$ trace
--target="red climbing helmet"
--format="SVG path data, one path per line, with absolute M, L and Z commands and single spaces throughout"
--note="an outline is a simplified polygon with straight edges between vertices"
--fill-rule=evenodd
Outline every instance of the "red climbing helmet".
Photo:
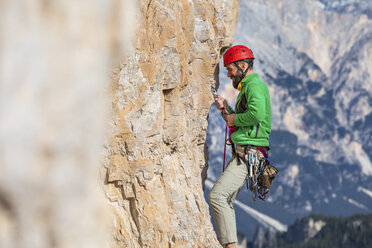
M 254 56 L 252 52 L 248 47 L 241 45 L 237 45 L 228 49 L 224 54 L 224 66 L 228 65 L 227 64 L 242 60 L 247 59 L 254 59 Z

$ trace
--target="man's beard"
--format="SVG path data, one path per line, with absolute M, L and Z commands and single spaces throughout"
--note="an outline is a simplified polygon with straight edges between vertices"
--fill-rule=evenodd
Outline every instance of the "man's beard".
M 236 90 L 241 80 L 244 78 L 242 73 L 241 71 L 237 71 L 236 75 L 232 78 L 233 86 Z

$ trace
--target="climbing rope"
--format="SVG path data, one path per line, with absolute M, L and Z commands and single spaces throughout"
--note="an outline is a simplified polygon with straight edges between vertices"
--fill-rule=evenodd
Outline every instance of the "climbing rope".
M 229 136 L 227 139 L 227 132 L 228 128 L 227 123 L 226 121 L 225 128 L 224 151 L 223 162 L 223 166 L 222 170 L 224 173 L 225 167 L 226 153 L 226 149 L 227 145 L 233 145 L 232 141 L 231 140 L 231 134 L 235 131 L 236 127 L 229 127 Z M 226 120 L 226 116 L 224 110 L 225 109 L 222 109 L 220 110 L 222 114 L 225 118 Z

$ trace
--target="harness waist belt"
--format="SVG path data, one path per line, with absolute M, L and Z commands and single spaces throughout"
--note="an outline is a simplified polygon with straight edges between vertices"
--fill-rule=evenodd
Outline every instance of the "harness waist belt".
M 245 155 L 249 150 L 253 148 L 254 149 L 258 150 L 262 153 L 265 158 L 268 158 L 268 152 L 269 148 L 268 147 L 264 147 L 251 145 L 238 145 L 237 143 L 236 147 L 236 151 L 240 156 L 244 157 L 244 153 Z

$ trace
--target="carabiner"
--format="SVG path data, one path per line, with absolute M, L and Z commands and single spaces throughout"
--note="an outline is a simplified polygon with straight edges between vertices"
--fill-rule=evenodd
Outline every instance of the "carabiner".
M 254 201 L 258 200 L 258 194 L 256 186 L 252 191 L 252 200 Z

